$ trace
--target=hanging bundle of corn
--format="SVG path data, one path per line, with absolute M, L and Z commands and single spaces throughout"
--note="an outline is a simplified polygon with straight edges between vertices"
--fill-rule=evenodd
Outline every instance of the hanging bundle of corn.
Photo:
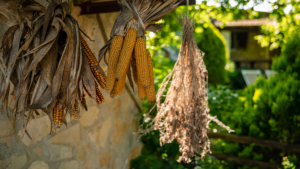
M 14 114 L 27 117 L 27 123 L 38 109 L 43 110 L 49 117 L 55 126 L 59 128 L 65 120 L 65 116 L 70 113 L 75 119 L 79 117 L 80 104 L 87 110 L 84 91 L 92 98 L 99 103 L 105 102 L 97 84 L 104 88 L 106 83 L 106 77 L 104 72 L 99 66 L 98 62 L 85 41 L 81 35 L 80 30 L 76 21 L 73 17 L 68 14 L 69 7 L 68 3 L 57 0 L 50 2 L 44 0 L 26 1 L 26 3 L 17 0 L 7 6 L 0 6 L 0 13 L 9 18 L 17 18 L 16 24 L 10 27 L 5 34 L 2 43 L 0 59 L 0 112 L 7 112 L 12 118 Z M 31 14 L 29 18 L 25 18 L 24 12 Z
M 204 54 L 199 50 L 194 39 L 193 32 L 193 21 L 183 17 L 182 21 L 183 27 L 183 38 L 179 55 L 173 70 L 163 81 L 157 95 L 156 103 L 157 107 L 157 115 L 144 131 L 141 127 L 138 134 L 142 135 L 152 130 L 160 130 L 160 144 L 170 143 L 176 139 L 180 146 L 180 151 L 183 155 L 179 157 L 178 162 L 191 162 L 190 158 L 200 153 L 203 159 L 205 154 L 210 152 L 210 143 L 207 134 L 209 130 L 208 126 L 210 121 L 214 121 L 223 127 L 225 127 L 229 132 L 233 132 L 230 128 L 224 125 L 214 117 L 209 116 L 207 89 L 208 74 L 203 59 Z M 163 103 L 161 103 L 162 96 L 166 91 L 167 86 L 170 86 L 167 92 L 166 97 Z
M 133 85 L 131 74 L 131 67 L 133 74 L 135 83 L 137 84 L 139 96 L 142 100 L 146 95 L 150 102 L 155 102 L 156 94 L 155 94 L 153 70 L 151 57 L 149 52 L 146 48 L 145 38 L 144 34 L 147 30 L 155 32 L 161 28 L 161 26 L 155 24 L 162 16 L 175 9 L 182 0 L 117 0 L 122 9 L 116 18 L 111 34 L 111 38 L 107 44 L 99 51 L 99 59 L 105 56 L 106 53 L 109 49 L 108 70 L 106 88 L 110 93 L 112 98 L 117 95 L 121 95 L 125 85 L 126 77 L 127 76 L 130 82 L 132 89 Z

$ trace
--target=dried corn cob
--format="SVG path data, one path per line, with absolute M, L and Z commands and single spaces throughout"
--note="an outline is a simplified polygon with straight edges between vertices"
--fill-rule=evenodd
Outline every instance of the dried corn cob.
M 57 101 L 54 106 L 53 111 L 53 121 L 55 126 L 57 126 L 57 125 L 59 122 L 59 102 Z
M 116 82 L 113 89 L 111 93 L 111 97 L 113 97 L 117 95 L 121 95 L 124 89 L 126 80 L 126 73 L 125 76 L 123 76 L 120 80 Z
M 106 77 L 104 72 L 100 66 L 100 72 L 97 68 L 93 68 L 92 71 L 94 75 L 95 78 L 102 88 L 105 89 L 106 87 Z
M 123 43 L 122 49 L 121 51 L 119 60 L 117 65 L 116 74 L 116 80 L 118 80 L 125 76 L 129 67 L 132 54 L 135 45 L 137 34 L 137 30 L 131 28 L 131 29 L 128 30 L 124 40 L 124 45 Z
M 103 96 L 101 92 L 98 87 L 97 83 L 95 81 L 96 93 L 96 99 L 98 104 L 100 104 L 104 102 L 105 101 Z
M 62 105 L 61 109 L 60 109 L 58 114 L 59 114 L 58 118 L 59 116 L 59 119 L 57 127 L 61 127 L 63 122 L 64 115 L 64 111 L 65 109 Z
M 138 84 L 138 78 L 137 73 L 136 60 L 134 56 L 134 51 L 133 54 L 131 62 L 133 76 L 135 83 Z
M 77 119 L 79 114 L 80 114 L 80 110 L 79 107 L 78 102 L 76 99 L 72 110 L 76 112 L 71 113 L 73 114 L 71 115 L 76 119 Z
M 138 78 L 143 86 L 146 87 L 148 87 L 150 81 L 149 76 L 149 72 L 148 68 L 147 59 L 146 45 L 145 41 L 143 37 L 138 37 L 137 40 L 135 47 L 135 55 L 136 63 Z
M 153 68 L 151 56 L 149 51 L 147 49 L 147 59 L 149 74 L 150 82 L 149 86 L 145 89 L 147 97 L 147 99 L 150 101 L 148 102 L 154 103 L 156 100 L 156 96 L 154 82 L 154 77 Z
M 98 65 L 98 62 L 96 58 L 87 44 L 85 40 L 81 37 L 81 43 L 82 45 L 88 60 L 89 64 L 93 66 L 94 65 Z
M 99 65 L 97 60 L 96 58 L 89 47 L 86 42 L 83 38 L 81 38 L 81 42 L 84 50 L 87 57 L 88 62 L 91 70 L 95 78 L 102 88 L 105 89 L 106 81 L 106 76 L 104 72 L 100 66 L 99 69 L 98 69 L 93 66 L 97 66 Z
M 118 63 L 119 57 L 122 47 L 123 41 L 123 37 L 121 36 L 114 36 L 112 40 L 112 42 L 110 48 L 110 54 L 108 62 L 108 74 L 106 84 L 106 90 L 110 91 L 108 92 L 112 91 L 114 86 L 115 80 L 116 67 Z

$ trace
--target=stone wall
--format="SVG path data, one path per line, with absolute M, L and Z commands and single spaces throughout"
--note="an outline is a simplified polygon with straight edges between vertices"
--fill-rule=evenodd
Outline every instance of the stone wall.
M 25 168 L 34 169 L 90 169 L 122 169 L 129 168 L 130 159 L 137 157 L 140 153 L 142 146 L 140 142 L 136 141 L 136 133 L 139 122 L 139 120 L 135 114 L 139 112 L 138 106 L 131 96 L 131 91 L 124 90 L 122 96 L 111 99 L 106 91 L 102 91 L 106 100 L 104 104 L 98 106 L 93 100 L 86 100 L 89 108 L 88 112 L 81 110 L 81 117 L 78 121 L 67 116 L 68 126 L 63 126 L 57 134 L 53 135 L 49 135 L 51 124 L 47 116 L 43 113 L 31 120 L 27 128 L 32 140 L 24 133 L 23 126 L 25 122 L 19 119 L 15 122 L 8 118 L 6 114 L 0 114 L 0 169 L 4 168 L 13 169 Z M 77 20 L 82 30 L 96 42 L 87 41 L 96 56 L 100 48 L 105 44 L 96 19 L 96 15 L 83 16 L 79 16 L 80 10 L 75 7 L 72 14 Z M 102 21 L 105 23 L 105 30 L 108 36 L 108 38 L 116 13 L 101 14 Z M 2 36 L 2 28 L 6 28 L 0 26 Z M 133 96 L 137 99 L 137 95 Z

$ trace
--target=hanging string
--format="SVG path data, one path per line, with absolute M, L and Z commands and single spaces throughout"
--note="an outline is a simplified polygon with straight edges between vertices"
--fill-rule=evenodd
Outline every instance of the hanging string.
M 188 9 L 189 5 L 189 0 L 186 0 L 187 4 L 187 18 L 189 18 L 189 7 Z

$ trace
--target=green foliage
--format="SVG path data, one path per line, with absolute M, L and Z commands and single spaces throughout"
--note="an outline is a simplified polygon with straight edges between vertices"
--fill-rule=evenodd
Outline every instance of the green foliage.
M 205 54 L 204 58 L 205 64 L 207 68 L 209 76 L 209 83 L 212 84 L 221 84 L 226 82 L 227 78 L 227 72 L 225 71 L 225 67 L 226 63 L 229 58 L 229 53 L 225 38 L 223 37 L 219 31 L 212 24 L 208 23 L 203 23 L 205 24 L 196 24 L 195 35 L 195 39 L 197 40 L 197 44 L 198 46 Z
M 226 63 L 229 63 L 229 54 L 228 47 L 224 38 L 219 31 L 211 23 L 210 17 L 218 18 L 223 21 L 229 20 L 231 14 L 227 15 L 220 15 L 220 11 L 219 11 L 214 7 L 210 7 L 204 4 L 199 5 L 191 6 L 189 8 L 191 16 L 194 16 L 195 20 L 195 40 L 198 46 L 205 54 L 204 58 L 209 74 L 209 84 L 224 84 L 228 79 L 227 73 L 225 69 Z M 148 38 L 147 45 L 153 57 L 154 56 L 161 55 L 165 56 L 176 55 L 170 58 L 174 59 L 179 52 L 180 47 L 182 38 L 182 26 L 176 18 L 181 15 L 186 13 L 186 7 L 178 7 L 177 9 L 170 13 L 165 16 L 160 22 L 163 26 L 163 28 L 155 34 L 151 33 L 146 37 Z
M 270 47 L 270 51 L 271 50 L 278 48 L 288 41 L 287 39 L 294 33 L 292 32 L 299 32 L 300 24 L 300 4 L 298 0 L 277 0 L 279 1 L 274 1 L 272 4 L 274 11 L 270 14 L 270 18 L 274 21 L 266 25 L 262 25 L 262 30 L 264 34 L 255 37 L 261 45 L 263 47 Z M 291 11 L 287 14 L 284 13 L 284 9 L 289 5 L 293 6 L 292 7 Z

